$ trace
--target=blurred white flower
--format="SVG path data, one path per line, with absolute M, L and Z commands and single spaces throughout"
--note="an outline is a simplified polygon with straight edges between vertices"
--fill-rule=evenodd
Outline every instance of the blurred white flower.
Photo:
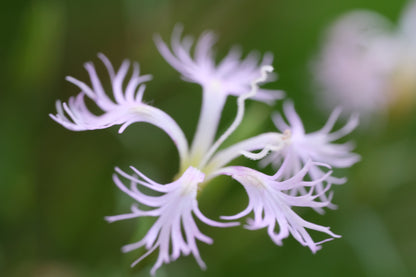
M 313 65 L 312 71 L 317 85 L 317 90 L 323 94 L 319 101 L 319 105 L 325 104 L 330 110 L 336 106 L 341 106 L 348 112 L 358 112 L 364 117 L 365 121 L 373 115 L 383 115 L 390 111 L 397 112 L 404 112 L 410 108 L 416 98 L 416 1 L 412 1 L 402 14 L 398 27 L 394 28 L 390 22 L 382 16 L 376 13 L 368 11 L 353 11 L 343 16 L 331 26 L 325 38 L 322 51 Z

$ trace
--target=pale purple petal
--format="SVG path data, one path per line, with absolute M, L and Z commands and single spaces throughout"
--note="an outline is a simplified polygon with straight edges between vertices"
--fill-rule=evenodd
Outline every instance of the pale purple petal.
M 260 76 L 260 69 L 262 65 L 270 65 L 273 60 L 272 54 L 266 53 L 261 61 L 259 53 L 253 52 L 249 53 L 245 58 L 241 60 L 241 51 L 233 47 L 225 58 L 216 65 L 213 48 L 216 41 L 216 36 L 211 32 L 206 32 L 201 35 L 196 44 L 195 49 L 193 54 L 191 53 L 192 41 L 186 38 L 181 39 L 183 27 L 179 25 L 174 28 L 171 39 L 171 49 L 157 34 L 154 38 L 157 48 L 166 61 L 181 74 L 184 80 L 191 82 L 198 83 L 206 89 L 210 87 L 214 84 L 221 94 L 239 96 L 250 91 L 250 86 L 251 82 Z M 271 104 L 276 100 L 281 99 L 283 96 L 281 92 L 273 90 L 263 90 L 253 99 Z
M 196 241 L 198 240 L 211 245 L 212 239 L 201 233 L 194 219 L 194 216 L 206 224 L 217 227 L 226 227 L 238 225 L 238 223 L 224 223 L 213 221 L 202 214 L 198 207 L 196 197 L 199 184 L 204 181 L 205 176 L 202 172 L 195 168 L 189 167 L 180 178 L 173 182 L 165 185 L 159 184 L 151 180 L 136 169 L 133 170 L 139 177 L 130 176 L 119 169 L 116 169 L 117 173 L 126 178 L 131 182 L 130 188 L 124 185 L 116 174 L 114 177 L 114 182 L 122 191 L 141 204 L 154 209 L 143 211 L 133 205 L 131 214 L 125 214 L 117 216 L 105 217 L 110 222 L 119 220 L 149 216 L 158 217 L 143 239 L 138 242 L 124 246 L 122 252 L 128 252 L 144 246 L 149 250 L 132 264 L 132 267 L 150 254 L 158 249 L 158 257 L 150 272 L 154 274 L 161 265 L 175 260 L 182 255 L 189 255 L 191 252 L 201 268 L 205 269 L 206 267 L 200 256 Z M 162 195 L 157 196 L 144 194 L 137 185 L 144 186 Z
M 325 188 L 321 193 L 314 193 L 312 189 L 306 195 L 296 196 L 287 194 L 288 184 L 292 187 L 297 187 L 302 185 L 306 170 L 301 171 L 290 179 L 281 182 L 274 176 L 266 175 L 250 168 L 232 166 L 223 169 L 221 173 L 225 175 L 229 175 L 243 185 L 249 197 L 249 203 L 246 209 L 237 215 L 223 218 L 228 218 L 235 219 L 243 216 L 252 211 L 254 216 L 247 221 L 247 228 L 253 230 L 267 227 L 268 233 L 271 238 L 277 245 L 281 245 L 283 239 L 288 237 L 290 234 L 303 245 L 309 247 L 313 253 L 320 249 L 320 242 L 315 242 L 306 229 L 309 229 L 325 233 L 334 238 L 340 237 L 330 231 L 328 227 L 324 227 L 304 220 L 291 209 L 295 206 L 300 207 L 321 208 L 327 206 L 328 202 L 319 202 L 315 200 L 327 191 L 329 187 Z M 309 161 L 305 167 L 318 166 Z M 275 232 L 277 222 L 279 233 Z M 329 174 L 326 174 L 322 179 L 328 178 Z
M 123 90 L 123 82 L 125 79 L 129 68 L 130 62 L 126 60 L 122 64 L 119 70 L 116 73 L 109 61 L 103 54 L 98 55 L 105 65 L 111 78 L 114 101 L 106 94 L 100 80 L 92 63 L 86 63 L 85 67 L 91 78 L 92 88 L 86 84 L 71 77 L 67 77 L 67 80 L 79 87 L 82 92 L 75 97 L 71 97 L 68 102 L 63 104 L 59 101 L 56 102 L 57 110 L 57 115 L 50 115 L 52 119 L 67 128 L 74 131 L 79 131 L 101 129 L 107 128 L 114 125 L 121 125 L 119 132 L 123 132 L 130 124 L 137 122 L 146 122 L 158 127 L 167 133 L 171 138 L 177 147 L 182 163 L 187 157 L 188 153 L 188 143 L 181 129 L 173 119 L 167 114 L 161 110 L 146 104 L 142 102 L 142 98 L 145 87 L 142 83 L 151 80 L 151 75 L 139 75 L 139 65 L 134 62 L 132 75 L 127 84 L 126 91 Z M 85 102 L 85 94 L 104 112 L 100 115 L 96 115 L 89 111 Z
M 289 124 L 286 123 L 280 114 L 273 117 L 276 126 L 280 131 L 284 130 L 290 134 L 287 139 L 288 141 L 284 148 L 271 154 L 262 161 L 261 165 L 272 164 L 275 168 L 279 168 L 279 174 L 278 178 L 283 179 L 298 175 L 301 169 L 310 160 L 326 164 L 331 167 L 338 168 L 346 168 L 351 166 L 360 160 L 360 155 L 351 152 L 355 146 L 350 142 L 339 144 L 333 142 L 352 132 L 358 126 L 358 115 L 353 115 L 343 127 L 336 131 L 331 132 L 341 112 L 339 108 L 335 109 L 324 126 L 320 130 L 310 133 L 305 133 L 302 121 L 296 112 L 292 102 L 286 102 L 284 105 L 284 112 Z M 316 165 L 308 167 L 308 173 L 313 182 L 326 175 L 324 170 Z M 337 178 L 333 176 L 329 176 L 325 179 L 332 184 L 340 184 L 345 183 L 345 178 Z M 301 195 L 305 193 L 305 189 L 297 188 L 291 191 L 291 195 Z M 318 193 L 321 193 L 325 187 L 322 183 L 318 183 L 315 187 Z M 328 197 L 323 194 L 319 198 L 324 202 L 330 201 Z M 332 204 L 328 206 L 332 207 Z

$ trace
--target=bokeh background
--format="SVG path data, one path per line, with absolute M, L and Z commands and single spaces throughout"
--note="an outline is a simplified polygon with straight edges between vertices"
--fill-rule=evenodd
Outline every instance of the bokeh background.
M 117 135 L 117 128 L 88 132 L 71 132 L 51 120 L 47 114 L 55 112 L 54 102 L 58 99 L 65 100 L 79 92 L 77 88 L 64 80 L 68 74 L 86 82 L 88 77 L 82 63 L 92 60 L 98 64 L 97 53 L 104 52 L 116 66 L 125 58 L 139 61 L 143 72 L 155 75 L 145 94 L 145 99 L 173 116 L 191 139 L 195 127 L 201 98 L 198 86 L 181 81 L 178 74 L 158 54 L 151 37 L 158 32 L 167 40 L 175 24 L 182 22 L 186 32 L 197 36 L 206 29 L 214 30 L 219 36 L 217 51 L 220 57 L 233 45 L 238 44 L 247 52 L 254 49 L 273 52 L 279 80 L 270 87 L 284 89 L 292 100 L 310 132 L 322 126 L 329 114 L 321 111 L 311 84 L 310 62 L 319 50 L 322 36 L 326 27 L 341 14 L 354 9 L 371 9 L 396 22 L 406 1 L 370 0 L 255 0 L 200 1 L 170 0 L 72 0 L 63 1 L 41 0 L 25 1 L 3 1 L 0 5 L 0 77 L 0 276 L 72 277 L 85 276 L 148 276 L 153 261 L 150 257 L 132 270 L 128 265 L 141 253 L 121 254 L 120 247 L 138 237 L 146 223 L 135 220 L 110 224 L 104 221 L 104 216 L 127 212 L 132 201 L 116 189 L 111 178 L 115 165 L 124 168 L 133 165 L 157 180 L 169 182 L 176 172 L 178 158 L 170 139 L 159 130 L 145 124 L 135 124 L 122 135 Z M 250 231 L 241 228 L 219 229 L 201 225 L 202 231 L 214 239 L 214 245 L 199 244 L 201 253 L 208 266 L 207 271 L 201 271 L 192 257 L 184 257 L 158 270 L 158 276 L 416 276 L 416 171 L 416 123 L 414 113 L 406 118 L 388 118 L 380 124 L 371 124 L 354 132 L 349 138 L 356 142 L 362 161 L 348 170 L 335 172 L 349 177 L 348 183 L 334 188 L 338 210 L 328 212 L 323 216 L 307 210 L 300 211 L 305 218 L 331 228 L 344 237 L 328 243 L 315 255 L 292 238 L 285 239 L 283 247 L 274 246 L 264 230 Z M 201 198 L 201 209 L 213 218 L 242 209 L 247 200 L 243 190 L 235 183 L 222 178 L 213 184 Z M 271 109 L 280 109 L 281 103 L 273 107 L 252 103 L 247 106 L 252 126 L 240 135 L 270 130 L 272 125 L 268 116 Z M 223 129 L 235 113 L 235 103 L 230 100 L 223 124 Z

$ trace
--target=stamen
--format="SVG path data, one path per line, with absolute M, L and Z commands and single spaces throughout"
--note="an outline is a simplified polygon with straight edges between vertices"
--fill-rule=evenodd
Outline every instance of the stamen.
M 278 151 L 282 149 L 283 148 L 283 144 L 281 144 L 277 146 L 273 145 L 267 145 L 258 153 L 254 153 L 247 151 L 241 151 L 241 154 L 247 158 L 251 159 L 252 160 L 258 160 L 262 159 L 266 156 L 271 152 Z
M 258 90 L 258 84 L 266 80 L 267 78 L 267 74 L 273 71 L 273 67 L 269 65 L 261 66 L 261 76 L 253 81 L 251 84 L 251 89 L 249 92 L 238 97 L 237 102 L 238 107 L 237 108 L 237 114 L 235 119 L 228 129 L 224 133 L 214 144 L 210 149 L 201 162 L 199 168 L 203 168 L 207 163 L 212 156 L 219 147 L 236 129 L 242 121 L 244 115 L 245 109 L 245 100 L 249 98 L 254 96 Z

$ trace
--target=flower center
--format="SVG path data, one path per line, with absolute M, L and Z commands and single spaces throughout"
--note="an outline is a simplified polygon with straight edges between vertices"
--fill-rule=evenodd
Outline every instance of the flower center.
M 181 194 L 182 195 L 192 195 L 197 193 L 198 185 L 203 182 L 205 178 L 205 174 L 198 169 L 194 167 L 190 166 L 184 173 L 182 177 L 178 180 L 182 183 Z
M 390 96 L 392 100 L 392 103 L 390 108 L 392 113 L 398 115 L 407 113 L 411 111 L 415 104 L 416 100 L 416 81 L 415 77 L 416 71 L 416 65 L 415 67 L 416 58 L 409 57 L 409 60 L 403 60 L 397 67 L 392 77 L 391 84 L 390 92 Z

